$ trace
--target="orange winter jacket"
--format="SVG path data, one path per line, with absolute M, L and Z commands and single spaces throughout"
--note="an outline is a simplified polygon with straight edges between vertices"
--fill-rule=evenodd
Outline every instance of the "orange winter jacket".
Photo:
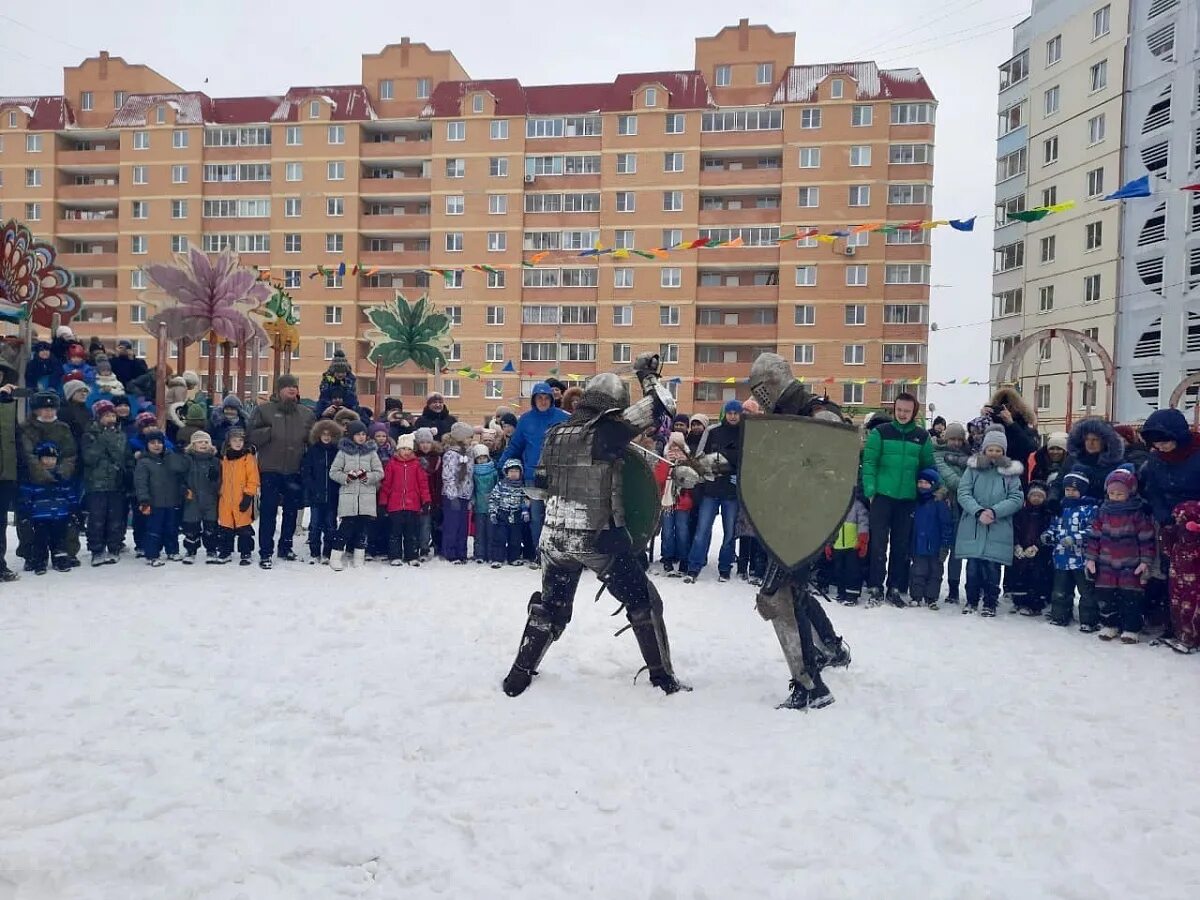
M 251 525 L 254 518 L 254 504 L 244 511 L 240 508 L 244 495 L 256 496 L 259 490 L 260 482 L 258 466 L 253 450 L 247 447 L 239 457 L 235 458 L 222 457 L 221 462 L 221 481 L 218 511 L 218 522 L 221 527 L 233 529 Z

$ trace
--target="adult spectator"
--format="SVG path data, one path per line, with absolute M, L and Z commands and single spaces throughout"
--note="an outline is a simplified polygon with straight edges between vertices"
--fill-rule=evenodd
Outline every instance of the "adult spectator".
M 154 366 L 125 384 L 128 396 L 140 398 L 144 404 L 155 404 L 157 383 L 160 376 L 159 367 Z M 174 377 L 174 372 L 170 365 L 166 364 L 163 368 L 162 377 L 168 381 Z
M 1176 409 L 1164 409 L 1153 412 L 1141 428 L 1141 436 L 1150 447 L 1150 454 L 1140 475 L 1141 493 L 1150 506 L 1155 521 L 1162 525 L 1171 522 L 1174 509 L 1179 503 L 1200 500 L 1200 439 L 1191 432 L 1183 413 Z
M 696 413 L 688 421 L 688 429 L 684 439 L 688 448 L 689 454 L 693 456 L 697 455 L 699 446 L 710 425 L 709 418 L 704 414 Z
M 727 460 L 728 470 L 706 485 L 701 499 L 695 535 L 688 560 L 686 581 L 690 583 L 696 580 L 706 563 L 716 518 L 719 512 L 722 522 L 723 534 L 718 556 L 718 581 L 725 582 L 729 580 L 735 560 L 735 543 L 738 508 L 737 479 L 739 464 L 742 412 L 744 408 L 739 400 L 731 399 L 723 406 L 723 420 L 703 434 L 698 446 L 698 454 L 719 453 Z
M 918 401 L 911 393 L 899 393 L 894 404 L 894 420 L 873 428 L 868 434 L 863 453 L 862 466 L 863 490 L 870 503 L 870 563 L 868 581 L 868 605 L 878 606 L 884 598 L 886 568 L 886 599 L 898 608 L 907 605 L 902 595 L 908 589 L 909 561 L 913 515 L 916 503 L 916 476 L 920 470 L 935 467 L 933 444 L 929 434 L 914 421 Z
M 511 440 L 517 428 L 519 421 L 516 415 L 511 412 L 507 412 L 499 417 L 498 421 L 503 437 L 506 442 Z
M 110 358 L 113 373 L 127 389 L 130 382 L 143 375 L 148 371 L 147 363 L 135 355 L 132 342 L 126 339 L 118 340 L 116 355 Z
M 1104 482 L 1108 475 L 1124 461 L 1124 441 L 1108 422 L 1098 417 L 1091 417 L 1076 422 L 1070 431 L 1067 444 L 1068 454 L 1071 458 L 1070 471 L 1079 472 L 1089 479 L 1086 495 L 1095 498 L 1099 503 L 1105 500 Z
M 57 391 L 62 385 L 63 375 L 61 362 L 52 355 L 51 343 L 44 341 L 36 341 L 32 347 L 32 353 L 26 365 L 24 376 L 25 387 L 31 391 Z
M 1149 459 L 1150 455 L 1149 449 L 1138 431 L 1133 425 L 1123 424 L 1119 424 L 1112 426 L 1124 442 L 1125 446 L 1123 460 L 1125 466 L 1138 473 Z
M 388 426 L 390 438 L 395 441 L 402 435 L 411 434 L 415 431 L 414 416 L 404 411 L 402 399 L 398 397 L 387 397 L 384 402 L 384 409 L 383 420 Z
M 576 408 L 583 393 L 582 388 L 575 386 L 567 389 L 563 394 L 560 406 L 569 415 L 574 413 Z
M 501 455 L 498 468 L 502 471 L 505 463 L 514 458 L 521 461 L 526 484 L 533 484 L 535 475 L 535 468 L 539 464 L 546 431 L 552 426 L 568 419 L 568 414 L 553 405 L 553 389 L 547 381 L 534 383 L 531 394 L 531 409 L 521 416 L 507 446 Z M 543 500 L 530 500 L 530 534 L 535 555 L 545 517 L 545 504 Z
M 439 441 L 449 432 L 451 427 L 457 422 L 456 418 L 450 414 L 442 394 L 435 392 L 428 395 L 427 400 L 422 413 L 414 423 L 414 430 L 418 428 L 429 428 L 434 434 L 435 439 Z
M 996 391 L 988 405 L 984 406 L 981 412 L 983 416 L 990 416 L 994 423 L 1003 425 L 1007 442 L 1009 459 L 1021 462 L 1023 468 L 1022 477 L 1023 485 L 1028 483 L 1029 475 L 1029 457 L 1038 449 L 1039 437 L 1034 425 L 1036 420 L 1034 414 L 1017 391 L 1006 387 Z
M 282 505 L 282 520 L 278 551 L 279 558 L 290 561 L 297 558 L 293 550 L 298 514 L 303 501 L 303 488 L 300 470 L 310 432 L 315 420 L 314 412 L 299 402 L 299 382 L 295 375 L 283 374 L 276 381 L 274 398 L 255 407 L 249 419 L 249 440 L 256 446 L 261 485 L 259 542 L 260 546 L 260 568 L 270 569 L 275 548 L 276 518 Z
M 930 430 L 930 435 L 936 446 L 942 445 L 945 440 L 945 433 L 947 426 L 945 418 L 939 415 L 933 421 Z
M 1034 454 L 1034 461 L 1030 476 L 1030 481 L 1040 481 L 1046 484 L 1048 489 L 1047 503 L 1052 510 L 1057 512 L 1061 505 L 1062 496 L 1063 478 L 1071 469 L 1071 462 L 1067 453 L 1069 437 L 1068 432 L 1053 432 L 1046 438 L 1045 445 Z
M 546 384 L 550 387 L 552 394 L 553 405 L 560 408 L 563 396 L 567 389 L 567 385 L 562 381 L 556 378 L 551 377 L 546 379 Z

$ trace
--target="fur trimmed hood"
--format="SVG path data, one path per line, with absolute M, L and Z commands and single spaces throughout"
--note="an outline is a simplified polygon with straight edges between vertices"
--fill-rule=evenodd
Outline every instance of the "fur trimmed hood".
M 339 423 L 333 420 L 323 419 L 316 421 L 310 430 L 309 437 L 309 443 L 314 445 L 320 442 L 321 435 L 327 433 L 331 435 L 333 443 L 336 444 L 344 437 L 344 429 Z
M 362 421 L 357 412 L 348 408 L 341 408 L 330 419 L 344 429 L 350 422 L 357 421 Z
M 971 455 L 967 462 L 967 468 L 982 470 L 995 467 L 1002 476 L 1021 476 L 1024 471 L 1024 466 L 1018 461 L 1012 460 L 1005 456 L 998 458 L 994 464 L 981 453 Z
M 1095 434 L 1101 438 L 1103 446 L 1096 463 L 1109 468 L 1119 464 L 1124 460 L 1125 446 L 1124 441 L 1112 426 L 1105 420 L 1093 416 L 1076 422 L 1070 431 L 1067 443 L 1068 453 L 1077 460 L 1089 461 L 1089 457 L 1085 450 L 1085 438 L 1090 434 Z
M 338 450 L 348 456 L 364 456 L 376 454 L 376 446 L 374 442 L 368 441 L 361 444 L 355 443 L 352 439 L 343 437 L 338 444 Z
M 1014 389 L 1010 387 L 1001 387 L 992 396 L 989 405 L 995 408 L 1006 405 L 1015 416 L 1020 416 L 1026 425 L 1033 425 L 1036 420 L 1034 413 L 1020 394 Z

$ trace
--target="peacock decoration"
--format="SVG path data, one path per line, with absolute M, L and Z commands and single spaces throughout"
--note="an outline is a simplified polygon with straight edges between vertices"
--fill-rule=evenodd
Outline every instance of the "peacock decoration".
M 53 318 L 57 313 L 61 324 L 69 323 L 82 307 L 81 299 L 71 290 L 71 276 L 67 270 L 55 264 L 56 250 L 52 245 L 35 240 L 28 228 L 13 219 L 7 222 L 0 237 L 0 320 L 17 321 L 28 318 L 41 327 L 53 327 Z
M 367 359 L 387 370 L 411 361 L 421 369 L 437 373 L 446 365 L 446 356 L 451 344 L 449 319 L 424 297 L 411 304 L 398 292 L 393 302 L 384 305 L 367 308 L 366 314 L 375 328 L 367 331 L 364 336 L 372 343 Z

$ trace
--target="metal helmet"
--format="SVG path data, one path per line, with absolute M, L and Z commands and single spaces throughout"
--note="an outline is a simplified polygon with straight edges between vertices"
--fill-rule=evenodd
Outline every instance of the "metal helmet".
M 579 406 L 597 410 L 619 408 L 624 409 L 630 405 L 628 387 L 615 373 L 601 373 L 594 376 L 585 383 L 582 397 L 579 402 Z
M 776 353 L 766 352 L 759 355 L 752 364 L 749 379 L 751 394 L 759 403 L 764 413 L 771 413 L 783 392 L 794 380 L 790 365 L 783 357 Z

